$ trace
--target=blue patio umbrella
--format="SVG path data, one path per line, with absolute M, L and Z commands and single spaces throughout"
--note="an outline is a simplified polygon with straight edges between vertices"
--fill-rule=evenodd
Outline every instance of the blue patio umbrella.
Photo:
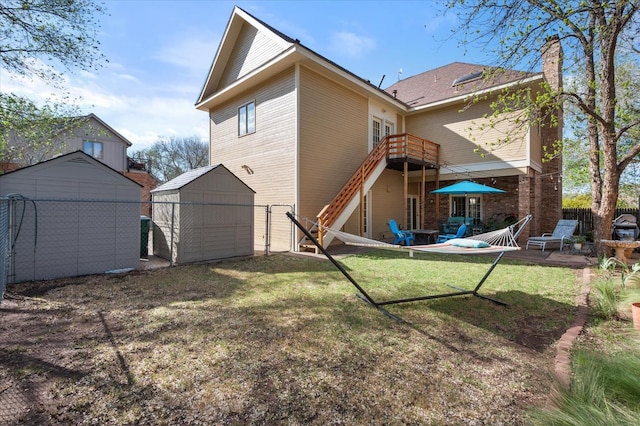
M 478 194 L 505 193 L 506 191 L 485 185 L 470 181 L 466 180 L 441 188 L 431 191 L 432 194 L 452 194 L 454 195 L 458 194 L 462 195 L 471 194 Z

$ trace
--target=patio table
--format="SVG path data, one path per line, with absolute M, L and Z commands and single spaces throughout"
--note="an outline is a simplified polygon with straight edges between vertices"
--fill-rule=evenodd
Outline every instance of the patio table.
M 429 229 L 414 229 L 410 230 L 414 235 L 416 244 L 430 244 L 435 243 L 439 233 L 439 230 Z

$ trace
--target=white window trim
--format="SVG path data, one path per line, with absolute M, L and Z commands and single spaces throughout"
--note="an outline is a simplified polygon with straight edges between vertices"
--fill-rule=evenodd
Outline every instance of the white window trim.
M 465 216 L 463 217 L 468 217 L 468 198 L 470 197 L 475 198 L 479 198 L 480 202 L 480 215 L 479 220 L 482 221 L 484 220 L 484 205 L 483 198 L 482 194 L 464 194 L 465 202 Z M 453 212 L 453 199 L 459 197 L 464 197 L 461 195 L 453 195 L 450 197 L 449 208 L 449 216 L 451 216 Z

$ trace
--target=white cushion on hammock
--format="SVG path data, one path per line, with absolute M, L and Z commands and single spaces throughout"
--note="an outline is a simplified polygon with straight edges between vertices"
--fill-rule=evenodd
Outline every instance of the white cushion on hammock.
M 455 238 L 457 239 L 452 239 L 446 242 L 447 244 L 452 245 L 457 247 L 476 248 L 485 248 L 491 246 L 487 242 L 473 239 L 469 239 Z

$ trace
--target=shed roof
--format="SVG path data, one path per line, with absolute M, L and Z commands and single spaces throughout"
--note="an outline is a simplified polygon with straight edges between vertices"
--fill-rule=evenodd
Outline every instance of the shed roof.
M 142 187 L 142 185 L 107 165 L 80 150 L 78 150 L 65 154 L 61 154 L 50 159 L 42 161 L 38 163 L 13 170 L 0 175 L 0 179 L 4 176 L 18 176 L 23 174 L 27 175 L 33 171 L 40 169 L 45 166 L 60 163 L 64 168 L 64 164 L 68 162 L 81 162 L 93 164 L 94 166 L 104 170 L 111 175 L 120 177 L 135 184 L 139 187 Z
M 155 188 L 151 193 L 155 193 L 163 191 L 176 190 L 180 189 L 213 170 L 218 168 L 222 168 L 241 182 L 250 190 L 255 192 L 245 184 L 234 174 L 221 164 L 216 164 L 202 167 L 190 170 L 167 182 Z

